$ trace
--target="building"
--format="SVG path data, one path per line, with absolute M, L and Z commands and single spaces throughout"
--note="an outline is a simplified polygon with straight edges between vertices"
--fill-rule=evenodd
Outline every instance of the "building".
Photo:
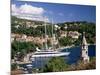
M 11 42 L 12 42 L 18 38 L 21 38 L 21 35 L 19 34 L 11 33 Z
M 67 37 L 67 32 L 65 31 L 60 31 L 60 36 L 61 38 L 66 37 Z
M 28 22 L 27 20 L 26 25 L 27 28 L 34 27 L 35 23 L 33 22 Z
M 69 36 L 74 39 L 78 39 L 80 35 L 80 33 L 76 31 L 70 31 L 68 32 L 68 36 Z
M 81 54 L 82 58 L 82 59 L 84 63 L 88 63 L 89 62 L 88 49 L 88 45 L 86 41 L 85 35 L 85 31 L 83 34 L 82 45 L 81 47 L 82 51 L 82 56 Z

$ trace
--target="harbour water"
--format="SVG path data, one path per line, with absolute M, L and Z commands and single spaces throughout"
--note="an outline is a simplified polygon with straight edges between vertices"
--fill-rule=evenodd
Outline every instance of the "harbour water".
M 69 52 L 71 53 L 67 56 L 63 56 L 64 59 L 67 64 L 71 64 L 75 63 L 80 59 L 81 53 L 81 47 L 79 46 L 76 47 L 68 48 L 63 49 L 61 52 Z M 33 62 L 32 63 L 32 67 L 35 68 L 39 68 L 37 69 L 44 67 L 47 62 L 52 58 L 49 57 L 38 57 L 40 58 L 35 58 Z M 89 45 L 88 48 L 88 55 L 91 57 L 96 56 L 96 45 Z M 23 67 L 26 67 L 27 64 L 24 64 Z
M 66 63 L 71 64 L 75 63 L 80 59 L 81 53 L 81 47 L 80 46 L 69 48 L 68 48 L 61 51 L 66 52 L 66 51 L 70 52 L 70 54 L 67 58 L 66 56 L 65 59 Z M 96 56 L 96 45 L 89 45 L 88 48 L 88 55 L 91 57 Z

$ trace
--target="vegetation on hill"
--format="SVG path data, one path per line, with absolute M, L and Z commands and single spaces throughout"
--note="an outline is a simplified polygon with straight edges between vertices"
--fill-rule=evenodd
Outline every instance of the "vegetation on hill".
M 96 58 L 94 57 L 91 58 L 89 63 L 85 64 L 82 60 L 79 60 L 77 63 L 73 64 L 70 65 L 65 63 L 64 59 L 60 57 L 55 57 L 51 59 L 46 65 L 43 70 L 43 72 L 54 72 L 67 71 L 72 71 L 79 70 L 83 70 L 96 69 Z
M 68 66 L 65 62 L 63 58 L 59 57 L 55 57 L 51 58 L 51 59 L 45 66 L 43 70 L 45 72 L 54 72 L 65 71 Z
M 36 36 L 40 36 L 45 34 L 45 29 L 43 28 L 45 28 L 43 24 L 45 23 L 43 22 L 37 21 L 33 21 L 24 19 L 20 19 L 13 16 L 10 18 L 12 19 L 11 26 L 11 32 L 14 33 L 24 34 L 36 37 Z M 95 43 L 95 39 L 96 33 L 95 35 L 96 31 L 96 27 L 95 23 L 91 23 L 84 21 L 78 21 L 74 22 L 70 22 L 60 23 L 56 24 L 61 28 L 57 30 L 53 30 L 53 33 L 54 31 L 57 35 L 57 36 L 61 35 L 59 34 L 60 30 L 69 32 L 70 31 L 79 31 L 77 32 L 81 33 L 85 32 L 86 34 L 87 42 L 93 44 Z M 50 23 L 48 23 L 47 28 L 47 35 L 51 36 L 52 34 L 52 27 Z M 26 21 L 27 22 L 32 22 L 33 23 L 34 22 L 33 26 L 37 25 L 37 27 L 36 28 L 32 27 L 28 27 L 30 28 L 26 27 Z M 14 27 L 16 26 L 19 25 L 21 26 L 18 28 Z M 75 42 L 79 42 L 80 37 L 79 39 Z M 67 26 L 67 29 L 65 29 L 65 26 Z M 17 21 L 17 23 L 14 22 Z M 23 23 L 24 21 L 25 23 L 25 24 Z M 21 23 L 23 24 L 18 24 Z
M 12 54 L 11 52 L 12 56 L 11 55 L 12 59 L 13 59 L 19 51 L 20 54 L 16 56 L 20 59 L 24 57 L 24 55 L 25 55 L 30 52 L 34 52 L 35 50 L 36 45 L 30 42 L 20 42 L 16 41 L 12 43 L 11 46 L 12 52 L 11 50 Z
M 59 38 L 59 42 L 61 46 L 69 46 L 73 44 L 72 40 L 74 40 L 72 38 L 68 37 L 64 37 L 60 39 Z

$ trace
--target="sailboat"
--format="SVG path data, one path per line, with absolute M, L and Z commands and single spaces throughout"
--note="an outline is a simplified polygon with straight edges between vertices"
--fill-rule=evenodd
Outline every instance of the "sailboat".
M 45 31 L 45 41 L 46 39 L 45 45 L 45 49 L 43 49 L 43 50 L 38 48 L 37 46 L 36 51 L 36 53 L 35 51 L 31 57 L 33 58 L 38 57 L 52 57 L 63 56 L 67 56 L 71 53 L 69 52 L 61 52 L 58 50 L 54 50 L 53 47 L 53 41 L 52 44 L 52 49 L 49 49 L 47 45 L 47 35 L 46 37 L 47 34 L 46 21 L 44 21 Z M 53 31 L 53 22 L 52 25 L 52 37 L 55 38 Z M 54 41 L 56 39 L 51 40 Z

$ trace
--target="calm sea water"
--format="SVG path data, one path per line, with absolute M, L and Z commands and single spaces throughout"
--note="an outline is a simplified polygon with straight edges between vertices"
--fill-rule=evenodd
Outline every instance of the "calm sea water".
M 74 47 L 62 50 L 64 51 L 62 52 L 66 52 L 66 51 L 70 52 L 70 55 L 66 57 L 65 58 L 66 63 L 71 64 L 75 63 L 80 59 L 81 55 L 81 47 L 79 45 L 78 47 Z M 88 55 L 91 57 L 96 56 L 96 45 L 89 45 L 88 48 Z
M 61 52 L 70 52 L 70 55 L 66 56 L 63 57 L 67 64 L 71 64 L 75 63 L 80 59 L 81 53 L 81 48 L 79 45 L 78 47 L 74 47 L 61 50 L 63 51 Z M 43 58 L 35 58 L 35 61 L 32 62 L 33 67 L 32 65 L 32 67 L 36 68 L 40 68 L 44 67 L 44 65 L 52 58 L 47 58 L 49 57 L 45 58 L 47 57 Z M 91 57 L 96 56 L 96 45 L 89 45 L 88 48 L 88 52 L 89 50 L 88 55 Z M 26 67 L 26 64 L 23 66 Z

